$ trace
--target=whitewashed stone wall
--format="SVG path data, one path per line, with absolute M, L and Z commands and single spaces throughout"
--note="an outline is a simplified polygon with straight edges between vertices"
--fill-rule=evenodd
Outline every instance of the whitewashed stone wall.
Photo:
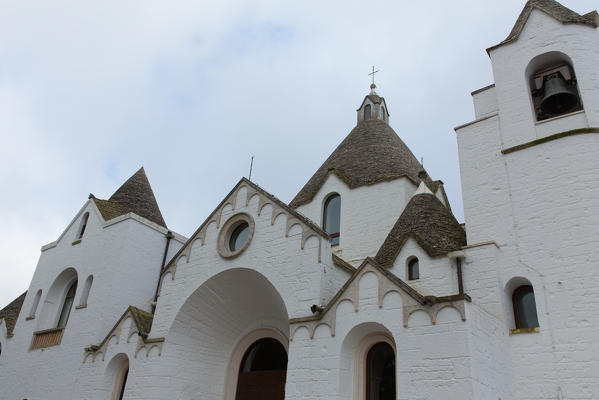
M 311 202 L 296 208 L 299 212 L 322 226 L 323 204 L 331 193 L 338 193 L 341 198 L 341 216 L 339 245 L 333 247 L 333 251 L 342 258 L 355 266 L 359 265 L 367 256 L 374 257 L 417 188 L 412 182 L 405 178 L 400 178 L 392 181 L 379 183 L 369 186 L 364 186 L 352 189 L 334 174 L 330 174 Z
M 564 25 L 536 9 L 516 42 L 490 50 L 496 87 L 475 95 L 476 116 L 481 120 L 457 129 L 466 223 L 469 245 L 490 241 L 494 243 L 465 250 L 464 285 L 473 300 L 474 318 L 469 319 L 474 371 L 487 371 L 486 375 L 497 377 L 485 383 L 485 374 L 474 376 L 476 390 L 483 399 L 505 386 L 505 397 L 521 399 L 589 399 L 599 397 L 599 381 L 588 374 L 599 365 L 599 348 L 597 332 L 599 326 L 598 277 L 594 270 L 599 260 L 596 249 L 599 242 L 599 134 L 569 136 L 503 155 L 501 150 L 572 129 L 597 127 L 599 119 L 599 76 L 596 66 L 599 59 L 599 30 L 574 24 Z M 530 99 L 526 71 L 529 62 L 538 55 L 552 51 L 564 53 L 572 60 L 585 110 L 576 114 L 536 123 Z M 511 298 L 512 292 L 519 284 L 529 282 L 534 288 L 540 332 L 509 335 L 509 330 L 515 328 Z M 491 91 L 497 94 L 497 113 L 492 113 Z M 495 347 L 501 349 L 501 354 L 492 351 Z M 496 368 L 489 362 L 497 359 Z M 488 327 L 496 327 L 495 333 Z
M 166 241 L 166 229 L 141 218 L 122 216 L 106 224 L 92 202 L 87 202 L 57 242 L 44 247 L 12 337 L 3 340 L 3 353 L 0 359 L 0 387 L 15 398 L 23 399 L 70 398 L 77 385 L 85 347 L 100 342 L 130 304 L 149 311 L 157 283 Z M 34 331 L 55 328 L 66 290 L 75 275 L 79 281 L 74 303 L 60 345 L 48 348 L 29 351 Z M 51 304 L 46 301 L 49 289 L 60 274 L 67 269 L 73 272 L 69 280 L 64 281 L 57 299 Z M 85 309 L 78 308 L 86 279 L 91 274 L 94 278 Z M 87 227 L 80 243 L 72 245 L 77 236 L 80 225 L 80 217 L 86 212 L 90 212 Z M 35 294 L 41 288 L 42 296 L 34 319 L 27 320 Z M 184 238 L 179 235 L 171 241 L 172 251 L 181 246 Z

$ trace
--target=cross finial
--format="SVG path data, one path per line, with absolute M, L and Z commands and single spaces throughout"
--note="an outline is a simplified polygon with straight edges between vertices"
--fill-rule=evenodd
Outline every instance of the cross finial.
M 379 70 L 375 70 L 375 69 L 374 65 L 372 68 L 372 72 L 368 74 L 370 76 L 371 74 L 372 78 L 372 84 L 374 87 L 375 83 L 374 81 L 375 77 L 375 74 L 380 71 Z

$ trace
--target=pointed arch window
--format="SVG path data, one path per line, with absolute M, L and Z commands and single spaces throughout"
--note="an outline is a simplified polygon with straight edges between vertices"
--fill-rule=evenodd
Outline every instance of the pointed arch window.
M 512 300 L 514 312 L 515 323 L 516 329 L 537 328 L 539 326 L 533 288 L 531 285 L 522 285 L 515 289 L 512 296 Z
M 364 120 L 371 119 L 371 106 L 370 104 L 366 104 L 364 108 Z
M 394 349 L 387 342 L 379 342 L 372 346 L 368 352 L 366 362 L 366 400 L 392 400 L 396 399 L 396 365 Z
M 324 204 L 323 219 L 323 228 L 331 238 L 331 245 L 339 245 L 340 229 L 340 204 L 341 202 L 339 194 L 331 194 L 326 200 Z
M 86 212 L 81 219 L 81 221 L 79 231 L 77 237 L 77 239 L 81 239 L 82 238 L 86 228 L 89 216 L 89 212 Z
M 69 288 L 65 297 L 61 311 L 60 316 L 58 320 L 57 328 L 63 328 L 66 326 L 71 310 L 74 300 L 77 287 L 77 281 L 74 281 Z

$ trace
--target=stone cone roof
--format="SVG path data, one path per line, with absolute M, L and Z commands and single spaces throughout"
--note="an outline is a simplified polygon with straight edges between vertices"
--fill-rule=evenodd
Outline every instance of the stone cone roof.
M 7 336 L 12 336 L 14 328 L 27 293 L 25 292 L 10 303 L 0 311 L 0 319 L 3 319 L 6 326 Z
M 529 0 L 524 7 L 512 30 L 506 39 L 497 45 L 490 47 L 487 51 L 517 40 L 528 20 L 533 10 L 537 9 L 544 12 L 555 19 L 564 24 L 580 24 L 589 26 L 596 29 L 599 25 L 599 16 L 595 10 L 584 15 L 581 15 L 571 10 L 554 0 Z
M 107 200 L 103 200 L 94 198 L 95 203 L 105 220 L 109 220 L 118 216 L 131 212 L 136 214 L 166 228 L 167 227 L 161 213 L 155 197 L 143 167 L 142 167 L 131 177 Z
M 420 183 L 419 172 L 424 170 L 420 163 L 391 127 L 384 121 L 372 119 L 360 122 L 333 152 L 290 203 L 290 207 L 295 208 L 310 202 L 324 183 L 329 173 L 334 173 L 342 179 L 351 189 L 384 181 L 405 177 L 411 180 L 416 184 Z M 425 182 L 430 186 L 434 184 L 426 174 Z
M 457 250 L 466 245 L 466 235 L 465 231 L 453 215 L 434 195 L 425 193 L 413 196 L 382 245 L 375 258 L 376 262 L 387 268 L 392 267 L 399 253 L 409 237 L 413 237 L 429 256 L 434 257 L 443 256 L 452 251 Z

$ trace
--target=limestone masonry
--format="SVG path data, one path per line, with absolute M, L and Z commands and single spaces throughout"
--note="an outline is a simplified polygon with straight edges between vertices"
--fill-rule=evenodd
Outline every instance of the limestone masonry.
M 491 399 L 599 399 L 599 134 L 599 13 L 579 14 L 552 0 L 528 0 L 508 39 L 488 49 L 495 83 L 472 93 L 476 120 L 456 128 L 466 224 L 455 221 L 441 181 L 431 178 L 390 126 L 387 104 L 373 85 L 357 111 L 357 125 L 288 205 L 250 181 L 242 178 L 189 239 L 168 229 L 142 167 L 106 201 L 90 196 L 57 240 L 44 246 L 28 291 L 0 311 L 0 399 L 33 400 L 60 399 L 116 400 L 201 399 L 356 399 L 382 400 Z

